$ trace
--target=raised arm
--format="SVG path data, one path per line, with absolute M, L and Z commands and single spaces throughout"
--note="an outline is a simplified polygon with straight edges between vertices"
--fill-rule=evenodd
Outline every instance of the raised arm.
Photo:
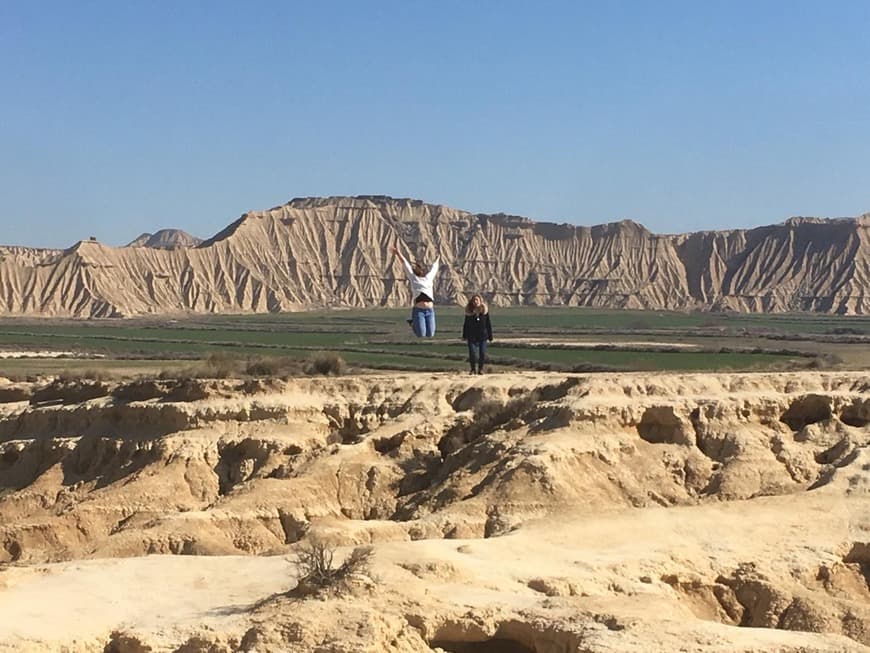
M 392 246 L 391 250 L 393 254 L 398 256 L 402 263 L 407 275 L 410 277 L 414 277 L 416 276 L 410 263 L 399 250 L 398 248 Z
M 432 281 L 437 275 L 439 270 L 440 264 L 440 255 L 435 261 L 426 275 L 426 279 Z

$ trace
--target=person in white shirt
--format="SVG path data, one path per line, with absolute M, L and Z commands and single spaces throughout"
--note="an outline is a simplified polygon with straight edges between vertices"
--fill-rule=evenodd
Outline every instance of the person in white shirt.
M 440 257 L 437 258 L 428 271 L 424 272 L 424 266 L 419 263 L 411 264 L 395 246 L 390 250 L 400 258 L 411 286 L 413 301 L 413 305 L 410 323 L 414 333 L 418 337 L 434 337 L 436 328 L 434 306 L 434 282 L 439 270 L 440 262 Z

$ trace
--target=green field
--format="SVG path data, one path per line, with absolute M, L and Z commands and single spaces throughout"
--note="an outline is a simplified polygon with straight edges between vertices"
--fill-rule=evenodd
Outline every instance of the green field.
M 101 357 L 97 360 L 67 359 L 0 359 L 0 373 L 42 373 L 94 369 L 131 373 L 166 368 L 217 355 L 240 362 L 273 358 L 306 360 L 333 351 L 353 367 L 379 369 L 446 370 L 465 368 L 466 349 L 460 337 L 463 314 L 459 307 L 444 307 L 437 310 L 438 332 L 433 340 L 414 339 L 404 319 L 409 315 L 406 309 L 382 309 L 231 316 L 196 316 L 183 319 L 147 318 L 128 320 L 31 320 L 7 318 L 0 320 L 0 350 L 52 350 Z M 569 308 L 518 307 L 493 310 L 492 319 L 496 338 L 489 351 L 491 369 L 622 370 L 775 370 L 821 367 L 870 367 L 870 318 L 809 315 L 754 315 L 628 311 Z

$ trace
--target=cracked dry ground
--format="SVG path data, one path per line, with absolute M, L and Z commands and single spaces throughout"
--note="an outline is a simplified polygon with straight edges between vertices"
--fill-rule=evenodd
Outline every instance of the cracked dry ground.
M 489 377 L 446 375 L 387 375 L 281 381 L 180 381 L 0 383 L 0 651 L 224 653 L 230 651 L 407 652 L 786 651 L 870 651 L 870 380 L 866 373 L 804 373 L 787 374 L 621 375 L 508 374 Z M 296 583 L 292 552 L 315 536 L 337 545 L 340 556 L 362 543 L 375 546 L 369 575 L 356 577 L 345 592 L 302 600 L 286 594 Z

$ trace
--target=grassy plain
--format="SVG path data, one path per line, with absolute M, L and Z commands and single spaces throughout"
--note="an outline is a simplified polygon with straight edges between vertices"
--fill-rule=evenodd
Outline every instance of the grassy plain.
M 407 309 L 334 310 L 299 313 L 142 318 L 126 320 L 64 320 L 3 318 L 0 322 L 0 350 L 73 352 L 77 357 L 53 358 L 0 358 L 0 374 L 69 373 L 99 369 L 113 375 L 136 375 L 182 368 L 185 364 L 217 355 L 242 362 L 277 358 L 305 360 L 332 351 L 353 367 L 377 369 L 412 369 L 438 371 L 465 368 L 466 349 L 460 337 L 463 314 L 459 307 L 442 307 L 437 310 L 438 332 L 433 340 L 414 339 L 406 322 Z M 489 353 L 492 369 L 625 370 L 711 371 L 716 370 L 777 370 L 826 367 L 869 368 L 870 359 L 870 317 L 689 313 L 532 307 L 495 308 L 492 313 L 495 337 Z

